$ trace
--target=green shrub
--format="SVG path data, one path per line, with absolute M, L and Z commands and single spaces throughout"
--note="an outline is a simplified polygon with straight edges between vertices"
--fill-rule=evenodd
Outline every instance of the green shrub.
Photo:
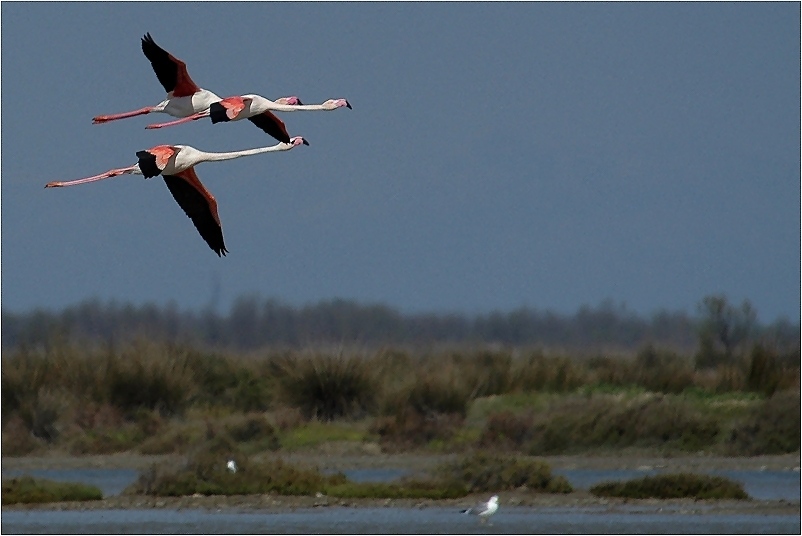
M 2 504 L 6 505 L 22 503 L 45 503 L 52 502 L 102 500 L 102 493 L 97 487 L 80 483 L 58 482 L 26 476 L 2 480 Z
M 589 489 L 592 494 L 605 497 L 618 497 L 639 499 L 646 498 L 671 499 L 676 498 L 711 499 L 735 499 L 744 500 L 749 498 L 741 484 L 722 477 L 715 476 L 680 473 L 649 476 L 622 482 L 608 482 L 597 484 Z
M 551 468 L 546 462 L 510 456 L 496 455 L 480 451 L 464 457 L 460 460 L 442 465 L 437 472 L 445 481 L 465 485 L 470 493 L 481 492 L 510 490 L 524 486 L 531 490 L 558 493 L 569 493 L 573 490 L 567 480 L 562 477 L 554 477 L 551 473 Z

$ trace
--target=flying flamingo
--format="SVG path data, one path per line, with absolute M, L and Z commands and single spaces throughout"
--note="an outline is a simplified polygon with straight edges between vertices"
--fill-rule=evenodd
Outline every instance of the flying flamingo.
M 47 183 L 45 188 L 70 186 L 92 182 L 126 174 L 143 175 L 146 179 L 162 175 L 169 190 L 179 205 L 192 221 L 201 236 L 213 251 L 220 256 L 227 253 L 223 239 L 222 230 L 215 198 L 201 183 L 194 170 L 194 166 L 203 162 L 223 161 L 262 153 L 289 150 L 298 145 L 310 145 L 305 139 L 299 136 L 291 138 L 290 143 L 281 142 L 272 146 L 232 152 L 211 153 L 202 151 L 186 145 L 160 145 L 147 150 L 137 152 L 138 162 L 130 167 L 113 169 L 99 175 L 65 182 L 55 181 Z
M 213 123 L 233 121 L 248 119 L 267 133 L 275 137 L 273 131 L 276 127 L 276 120 L 280 121 L 271 111 L 293 112 L 298 111 L 329 111 L 344 107 L 352 109 L 351 104 L 345 99 L 330 99 L 321 104 L 309 105 L 303 105 L 297 97 L 291 97 L 296 103 L 287 103 L 287 98 L 274 101 L 255 94 L 229 97 L 211 104 L 207 109 L 174 121 L 148 125 L 145 129 L 157 129 L 209 117 Z
M 181 118 L 207 111 L 212 104 L 221 101 L 221 97 L 205 89 L 200 88 L 189 76 L 185 63 L 170 54 L 155 43 L 148 32 L 141 40 L 142 51 L 150 62 L 157 77 L 167 93 L 167 98 L 155 106 L 144 107 L 133 111 L 117 114 L 95 116 L 92 124 L 97 124 L 152 113 L 164 113 Z M 262 128 L 279 141 L 289 144 L 290 138 L 282 121 L 267 111 L 261 119 L 262 123 L 271 123 L 270 128 Z M 282 106 L 290 106 L 301 102 L 296 96 L 277 99 L 276 104 Z

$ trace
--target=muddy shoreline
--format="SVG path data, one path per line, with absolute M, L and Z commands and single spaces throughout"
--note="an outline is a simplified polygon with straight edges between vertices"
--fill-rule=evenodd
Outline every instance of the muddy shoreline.
M 461 507 L 474 504 L 481 495 L 449 500 L 374 499 L 341 499 L 326 497 L 296 497 L 265 495 L 243 496 L 198 496 L 171 498 L 121 495 L 90 502 L 3 506 L 2 510 L 84 510 L 164 508 L 176 509 L 288 511 L 310 508 L 394 507 L 401 508 Z M 622 508 L 636 509 L 639 513 L 726 514 L 800 515 L 800 503 L 782 500 L 718 501 L 674 500 L 631 500 L 599 498 L 581 490 L 566 495 L 535 493 L 524 489 L 499 493 L 503 505 L 536 508 L 576 508 L 604 512 L 620 512 Z M 586 469 L 658 469 L 670 471 L 748 470 L 799 471 L 801 457 L 798 453 L 788 455 L 745 457 L 686 456 L 666 457 L 627 455 L 611 456 L 556 456 L 539 458 L 549 463 L 553 470 Z M 402 468 L 421 472 L 451 459 L 451 455 L 370 453 L 362 452 L 317 452 L 298 452 L 280 455 L 284 460 L 317 465 L 322 470 L 344 470 L 382 468 Z M 169 461 L 177 457 L 124 454 L 77 457 L 55 453 L 36 457 L 2 458 L 2 470 L 78 469 L 85 468 L 142 470 L 158 462 Z

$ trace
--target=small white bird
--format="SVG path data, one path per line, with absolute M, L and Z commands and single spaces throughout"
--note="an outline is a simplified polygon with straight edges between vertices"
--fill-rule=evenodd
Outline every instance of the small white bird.
M 227 465 L 228 472 L 235 473 L 237 472 L 237 466 L 236 462 L 232 459 L 233 460 L 228 460 Z
M 473 507 L 462 511 L 462 513 L 475 515 L 479 516 L 481 523 L 485 523 L 491 515 L 492 516 L 498 509 L 498 495 L 493 495 L 488 502 L 480 503 Z

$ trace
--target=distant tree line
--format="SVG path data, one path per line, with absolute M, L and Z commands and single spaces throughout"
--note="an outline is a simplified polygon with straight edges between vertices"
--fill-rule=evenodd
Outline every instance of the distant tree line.
M 772 345 L 786 350 L 799 348 L 799 327 L 783 319 L 766 326 L 759 324 L 748 301 L 739 308 L 729 304 L 724 296 L 708 296 L 699 305 L 699 318 L 680 312 L 659 311 L 646 319 L 606 300 L 596 307 L 583 306 L 574 314 L 561 314 L 528 308 L 474 315 L 425 313 L 406 314 L 384 305 L 366 305 L 339 298 L 301 307 L 294 307 L 273 299 L 246 296 L 236 300 L 227 315 L 207 309 L 199 312 L 181 311 L 173 304 L 160 307 L 152 304 L 137 306 L 111 301 L 88 300 L 58 312 L 39 310 L 23 313 L 2 312 L 2 344 L 4 348 L 43 344 L 57 340 L 109 343 L 141 338 L 243 351 L 266 347 L 300 348 L 317 345 L 359 345 L 374 347 L 379 345 L 496 344 L 511 346 L 539 346 L 572 350 L 634 350 L 648 344 L 668 347 L 684 353 L 695 352 L 700 346 L 710 360 L 727 360 L 741 347 L 752 341 L 769 339 Z

